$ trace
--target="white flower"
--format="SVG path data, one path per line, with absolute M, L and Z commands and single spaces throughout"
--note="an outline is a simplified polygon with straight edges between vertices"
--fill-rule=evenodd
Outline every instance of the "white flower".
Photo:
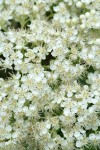
M 16 53 L 19 58 L 22 59 L 23 58 L 23 54 L 19 51 L 16 52 Z
M 28 111 L 28 107 L 26 106 L 23 107 L 23 112 L 27 113 Z
M 16 138 L 20 135 L 19 134 L 18 132 L 14 132 L 13 134 L 12 132 L 12 138 Z
M 70 90 L 67 94 L 68 97 L 72 97 L 73 94 Z
M 12 127 L 9 125 L 4 129 L 9 132 L 12 130 Z
M 70 109 L 68 108 L 64 108 L 64 115 L 67 116 L 70 114 Z
M 89 136 L 89 140 L 94 140 L 96 138 L 95 134 L 91 133 Z
M 34 111 L 36 108 L 36 106 L 34 105 L 30 105 L 29 108 L 30 111 Z
M 47 122 L 46 124 L 46 128 L 49 129 L 51 128 L 51 123 Z
M 76 143 L 76 147 L 79 147 L 77 148 L 82 147 L 82 142 L 81 141 L 77 141 Z
M 60 8 L 59 10 L 59 6 L 55 6 L 57 7 L 53 7 L 53 9 L 55 12 L 59 12 Z
M 46 128 L 41 131 L 41 133 L 44 134 L 42 135 L 47 134 L 48 130 Z
M 48 145 L 49 148 L 52 149 L 53 149 L 55 145 L 54 142 L 49 142 Z
M 96 39 L 95 43 L 96 45 L 100 45 L 100 39 Z
M 79 0 L 76 4 L 77 7 L 80 8 L 82 7 L 82 2 L 80 1 Z
M 15 94 L 14 97 L 15 100 L 19 99 L 18 98 L 18 94 Z
M 99 49 L 100 41 L 99 35 L 100 23 L 100 14 L 99 9 L 100 7 L 99 0 L 65 0 L 61 1 L 57 0 L 4 0 L 6 1 L 0 0 L 0 149 L 8 149 L 12 150 L 17 149 L 21 150 L 26 149 L 36 149 L 38 148 L 48 150 L 59 149 L 58 146 L 63 150 L 67 149 L 69 150 L 78 149 L 82 150 L 87 145 L 91 143 L 95 146 L 99 145 L 100 137 L 98 129 L 100 122 L 98 116 L 100 108 L 99 104 L 100 94 L 100 53 Z
M 75 137 L 77 138 L 81 135 L 79 131 L 76 131 L 74 134 Z
M 18 99 L 19 106 L 20 105 L 25 103 L 25 98 L 22 98 Z M 25 107 L 24 110 L 25 112 Z

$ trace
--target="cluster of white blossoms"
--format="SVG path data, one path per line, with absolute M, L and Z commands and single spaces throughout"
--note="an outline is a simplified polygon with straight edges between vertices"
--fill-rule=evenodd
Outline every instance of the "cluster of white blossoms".
M 91 145 L 95 147 L 100 147 L 100 0 L 0 0 L 0 150 L 82 150 Z

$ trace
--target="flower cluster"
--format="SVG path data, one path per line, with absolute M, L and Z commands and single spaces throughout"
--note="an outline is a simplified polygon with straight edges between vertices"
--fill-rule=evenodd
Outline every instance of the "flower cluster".
M 84 147 L 92 145 L 96 147 L 100 146 L 100 122 L 99 118 L 100 114 L 100 48 L 100 0 L 0 0 L 0 150 L 43 150 L 83 150 Z

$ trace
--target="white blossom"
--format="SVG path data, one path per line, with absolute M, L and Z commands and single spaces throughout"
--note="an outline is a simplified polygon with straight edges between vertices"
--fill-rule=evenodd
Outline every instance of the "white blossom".
M 22 150 L 26 149 L 31 150 L 56 150 L 60 149 L 65 150 L 82 150 L 87 146 L 92 144 L 94 146 L 100 146 L 100 133 L 99 129 L 100 123 L 99 115 L 100 109 L 100 41 L 99 33 L 100 25 L 100 1 L 98 0 L 36 0 L 0 0 L 0 149 L 5 150 Z

